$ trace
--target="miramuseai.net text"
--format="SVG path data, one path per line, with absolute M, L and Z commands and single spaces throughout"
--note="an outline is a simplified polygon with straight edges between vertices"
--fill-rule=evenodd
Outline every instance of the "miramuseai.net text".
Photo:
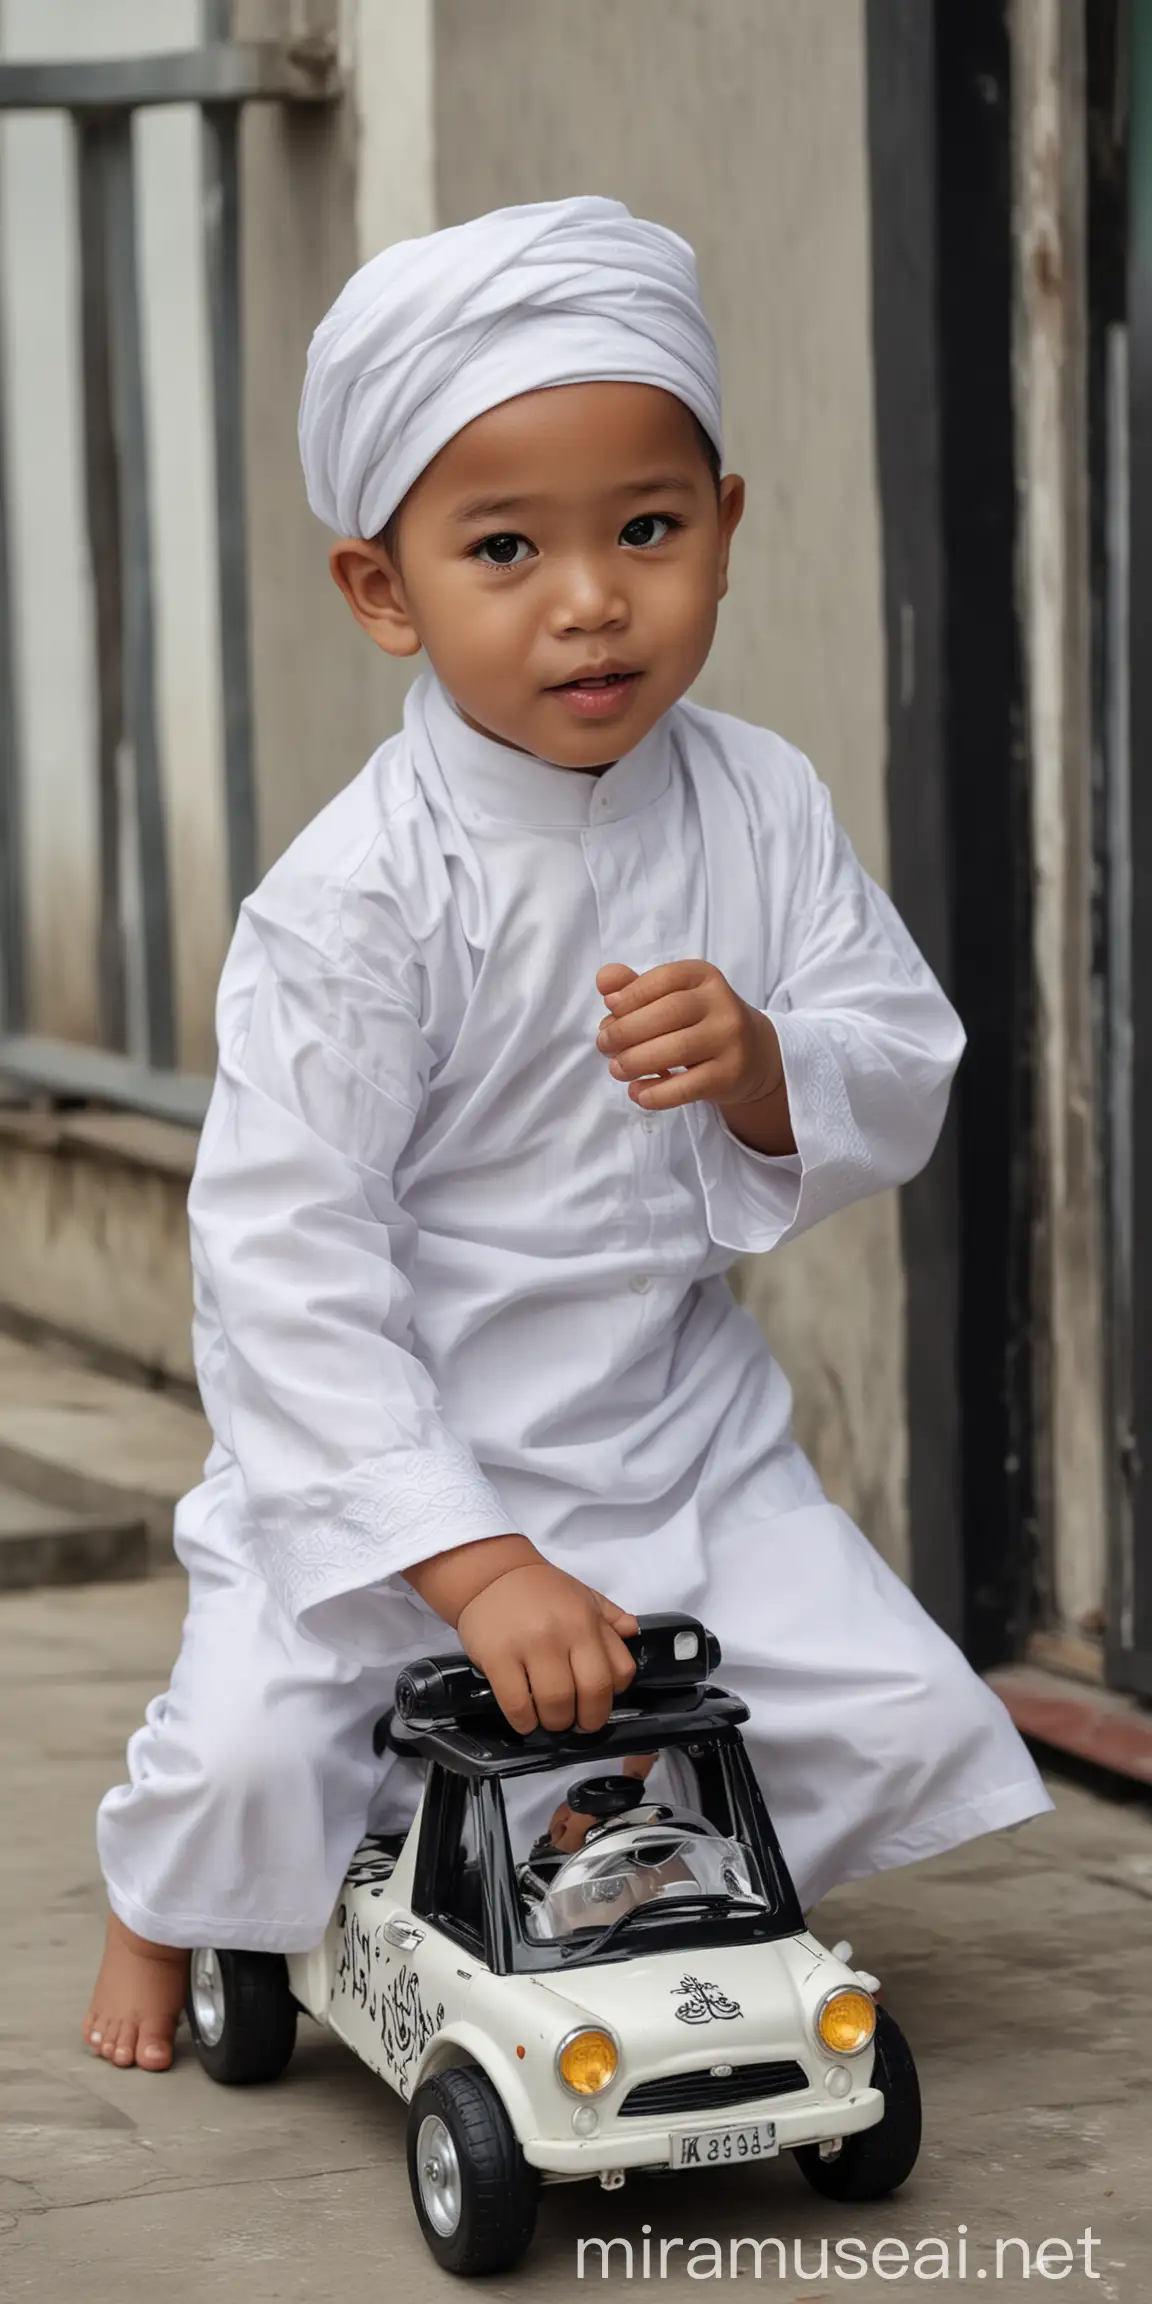
M 622 2236 L 581 2238 L 576 2245 L 576 2273 L 579 2280 L 654 2281 L 687 2277 L 700 2280 L 748 2278 L 770 2281 L 857 2281 L 869 2276 L 890 2281 L 952 2282 L 1036 2279 L 1059 2282 L 1072 2278 L 1100 2281 L 1104 2276 L 1099 2262 L 1100 2240 L 1089 2226 L 1076 2238 L 1053 2236 L 1031 2242 L 1017 2236 L 970 2237 L 967 2225 L 959 2223 L 949 2234 L 906 2241 L 893 2237 L 758 2238 L 654 2235 L 650 2224 L 643 2224 L 637 2240 Z

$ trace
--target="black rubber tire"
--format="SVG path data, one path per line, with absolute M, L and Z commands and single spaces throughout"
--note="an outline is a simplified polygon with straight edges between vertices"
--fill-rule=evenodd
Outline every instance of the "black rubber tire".
M 410 2106 L 407 2137 L 407 2162 L 414 2207 L 425 2240 L 438 2265 L 456 2275 L 470 2277 L 509 2270 L 523 2255 L 532 2239 L 536 2219 L 539 2183 L 536 2172 L 528 2166 L 500 2096 L 486 2074 L 472 2066 L 446 2069 L 420 2084 Z M 457 2153 L 461 2180 L 461 2211 L 455 2230 L 449 2236 L 437 2231 L 427 2215 L 421 2195 L 417 2158 L 417 2141 L 424 2118 L 436 2114 L 449 2131 Z
M 822 2161 L 818 2145 L 802 2146 L 794 2154 L 812 2188 L 824 2196 L 849 2203 L 885 2198 L 905 2182 L 916 2162 L 921 2145 L 922 2121 L 920 2090 L 913 2056 L 899 2027 L 886 2009 L 878 2007 L 873 2085 L 881 2090 L 886 2101 L 883 2119 L 871 2128 L 847 2136 L 836 2159 Z
M 224 2003 L 224 2027 L 219 2041 L 206 2043 L 197 2024 L 190 1986 L 185 2008 L 195 2052 L 203 2068 L 214 2081 L 227 2086 L 269 2083 L 281 2077 L 292 2055 L 296 2039 L 297 2007 L 289 1989 L 286 1962 L 280 1954 L 221 1950 L 216 1955 L 222 1976 Z

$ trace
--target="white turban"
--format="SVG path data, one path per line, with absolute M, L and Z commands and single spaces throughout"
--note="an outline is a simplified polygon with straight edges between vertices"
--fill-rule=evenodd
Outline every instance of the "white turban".
M 722 453 L 720 387 L 716 347 L 701 307 L 695 258 L 689 244 L 662 226 L 636 218 L 617 200 L 583 197 L 502 210 L 387 249 L 364 265 L 348 283 L 311 339 L 298 431 L 309 501 L 316 514 L 340 535 L 376 536 L 422 471 L 464 426 L 497 404 L 532 390 L 586 381 L 631 381 L 662 387 L 686 404 Z

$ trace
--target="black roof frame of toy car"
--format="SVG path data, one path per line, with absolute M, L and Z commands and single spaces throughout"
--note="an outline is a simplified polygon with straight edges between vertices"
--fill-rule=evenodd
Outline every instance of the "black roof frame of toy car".
M 739 1722 L 748 1717 L 746 1705 L 718 1690 L 707 1689 L 698 1703 L 661 1720 L 662 1732 L 653 1737 L 659 1714 L 628 1723 L 624 1741 L 598 1745 L 595 1757 L 683 1745 L 694 1748 L 699 1773 L 710 1765 L 719 1770 L 734 1830 L 753 1850 L 772 1897 L 771 1909 L 762 1916 L 742 1916 L 738 1938 L 730 1920 L 686 1915 L 679 1930 L 671 1913 L 657 1934 L 626 1930 L 600 1953 L 595 1943 L 535 1941 L 524 1932 L 501 1789 L 503 1778 L 569 1764 L 586 1771 L 592 1739 L 553 1738 L 548 1753 L 514 1766 L 462 1769 L 444 1753 L 421 1750 L 430 1763 L 412 1890 L 412 1911 L 458 1941 L 462 1936 L 440 1893 L 446 1850 L 471 1782 L 478 1833 L 484 1911 L 483 1956 L 494 1973 L 563 1971 L 665 1949 L 679 1952 L 756 1941 L 771 1941 L 803 1932 L 804 1918 L 774 1826 L 739 1732 Z M 427 1746 L 440 1731 L 425 1731 L 412 1743 Z
M 714 1727 L 738 1726 L 749 1718 L 747 1704 L 724 1690 L 708 1684 L 644 1699 L 629 1692 L 600 1731 L 588 1732 L 572 1729 L 556 1733 L 538 1728 L 526 1737 L 515 1732 L 495 1708 L 488 1714 L 412 1730 L 390 1717 L 385 1735 L 388 1747 L 398 1754 L 433 1761 L 467 1777 L 512 1776 L 573 1766 L 579 1770 L 592 1763 L 687 1742 Z

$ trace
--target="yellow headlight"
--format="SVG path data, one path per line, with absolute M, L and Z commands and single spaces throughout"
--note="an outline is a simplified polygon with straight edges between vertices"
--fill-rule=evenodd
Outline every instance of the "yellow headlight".
M 616 2073 L 618 2058 L 615 2043 L 607 2033 L 596 2029 L 589 2029 L 576 2034 L 566 2042 L 559 2055 L 558 2068 L 564 2084 L 578 2094 L 586 2096 L 597 2094 L 607 2086 Z
M 873 2038 L 876 2020 L 874 2004 L 869 1994 L 860 1989 L 844 1988 L 830 1994 L 820 2010 L 817 2021 L 817 2032 L 825 2047 L 834 2054 L 850 2055 L 866 2048 Z

